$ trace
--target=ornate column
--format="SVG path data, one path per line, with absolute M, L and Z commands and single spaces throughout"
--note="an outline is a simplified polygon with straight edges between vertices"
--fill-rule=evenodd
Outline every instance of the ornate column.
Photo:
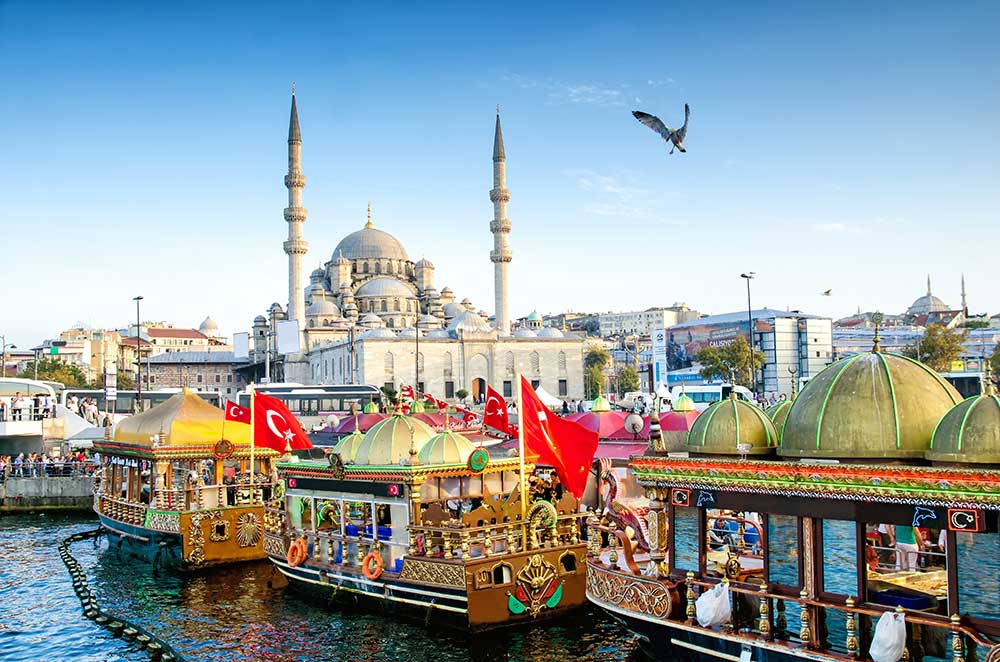
M 649 510 L 646 515 L 650 549 L 650 574 L 659 577 L 665 577 L 670 573 L 666 559 L 668 548 L 668 513 L 666 509 L 666 491 L 655 488 L 651 488 L 647 494 L 649 501 Z

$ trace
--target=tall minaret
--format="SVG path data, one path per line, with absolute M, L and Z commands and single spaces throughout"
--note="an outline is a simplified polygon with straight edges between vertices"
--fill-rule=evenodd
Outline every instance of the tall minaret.
M 288 224 L 288 239 L 282 244 L 289 259 L 289 270 L 287 319 L 298 321 L 300 332 L 305 329 L 304 311 L 303 256 L 308 252 L 308 244 L 303 238 L 302 226 L 307 217 L 307 211 L 302 205 L 302 191 L 306 181 L 301 169 L 301 138 L 293 85 L 288 140 L 288 173 L 283 180 L 288 191 L 288 206 L 284 211 L 284 217 Z
M 961 308 L 965 316 L 968 317 L 968 311 L 964 273 L 961 276 Z
M 490 198 L 494 206 L 494 218 L 490 225 L 490 230 L 494 237 L 494 248 L 489 255 L 495 267 L 495 326 L 500 337 L 510 335 L 510 323 L 508 299 L 508 265 L 513 257 L 507 239 L 512 226 L 506 215 L 506 206 L 510 196 L 509 190 L 505 187 L 505 156 L 498 105 L 493 153 L 493 187 L 490 192 Z

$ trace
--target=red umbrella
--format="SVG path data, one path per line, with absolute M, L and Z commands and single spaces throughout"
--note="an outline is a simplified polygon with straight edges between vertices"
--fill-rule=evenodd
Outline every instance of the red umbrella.
M 565 417 L 569 420 L 580 424 L 590 430 L 597 432 L 600 439 L 622 439 L 626 440 L 633 439 L 634 435 L 624 429 L 624 421 L 627 413 L 619 411 L 592 411 L 572 414 Z
M 660 414 L 660 423 L 662 431 L 681 431 L 685 432 L 689 431 L 700 412 L 696 410 L 683 412 L 679 411 L 672 411 Z
M 380 421 L 388 417 L 388 414 L 378 413 L 357 414 L 357 429 L 363 432 L 366 431 Z M 349 434 L 355 430 L 355 417 L 348 415 L 342 419 L 338 426 L 332 431 L 336 434 Z

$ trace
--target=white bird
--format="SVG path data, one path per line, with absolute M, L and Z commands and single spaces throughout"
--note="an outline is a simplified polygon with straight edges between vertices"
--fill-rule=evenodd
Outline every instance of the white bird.
M 832 294 L 832 288 L 830 289 L 828 289 L 822 292 L 821 293 L 822 296 L 831 296 Z
M 686 102 L 685 107 L 685 121 L 681 128 L 674 130 L 669 128 L 656 116 L 640 111 L 633 111 L 633 116 L 640 122 L 658 133 L 664 140 L 672 145 L 669 154 L 673 154 L 675 148 L 680 150 L 682 153 L 686 152 L 683 142 L 686 136 L 688 125 L 688 120 L 690 112 L 689 106 Z

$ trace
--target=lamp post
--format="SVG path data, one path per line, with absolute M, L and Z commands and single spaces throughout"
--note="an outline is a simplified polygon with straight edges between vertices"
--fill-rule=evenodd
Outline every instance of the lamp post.
M 0 376 L 6 377 L 6 353 L 8 348 L 12 349 L 16 349 L 16 345 L 12 344 L 8 346 L 6 342 L 6 335 L 0 335 Z
M 139 295 L 133 298 L 136 304 L 136 378 L 137 394 L 135 408 L 137 413 L 141 411 L 142 395 L 141 333 L 140 303 L 144 296 Z
M 754 353 L 754 333 L 751 300 L 750 282 L 755 276 L 755 272 L 752 271 L 739 275 L 746 280 L 747 287 L 748 319 L 749 328 L 750 362 L 752 381 L 752 389 L 755 397 L 757 397 L 757 379 Z

